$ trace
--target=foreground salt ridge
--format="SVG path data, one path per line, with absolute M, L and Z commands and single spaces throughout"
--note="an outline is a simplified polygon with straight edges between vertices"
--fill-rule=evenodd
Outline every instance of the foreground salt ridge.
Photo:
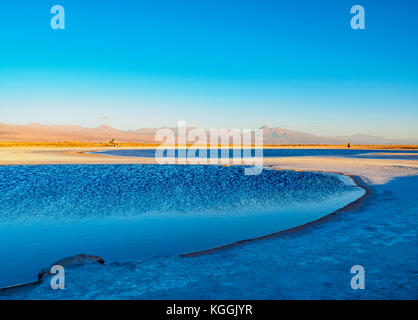
M 418 207 L 415 190 L 418 183 L 417 161 L 397 161 L 352 159 L 280 158 L 271 163 L 281 169 L 328 171 L 363 176 L 373 194 L 363 205 L 353 208 L 351 212 L 335 216 L 325 224 L 321 224 L 297 233 L 232 249 L 190 259 L 172 258 L 126 264 L 113 264 L 102 269 L 92 266 L 85 266 L 67 274 L 72 287 L 62 292 L 51 291 L 47 284 L 21 293 L 14 298 L 43 298 L 54 299 L 69 298 L 104 299 L 108 298 L 181 299 L 380 299 L 418 299 L 418 273 L 417 241 Z M 366 270 L 366 291 L 353 291 L 348 285 L 352 275 L 348 272 L 353 264 L 363 264 Z

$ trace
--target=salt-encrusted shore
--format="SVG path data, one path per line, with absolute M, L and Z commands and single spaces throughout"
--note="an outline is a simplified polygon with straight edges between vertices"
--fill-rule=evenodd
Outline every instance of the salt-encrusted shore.
M 418 298 L 417 282 L 413 280 L 417 265 L 416 242 L 417 201 L 415 193 L 418 173 L 418 160 L 356 159 L 321 157 L 289 157 L 285 158 L 264 158 L 264 165 L 279 170 L 299 170 L 333 172 L 360 177 L 364 183 L 356 181 L 370 192 L 366 200 L 344 209 L 352 214 L 335 216 L 320 226 L 315 224 L 308 233 L 302 231 L 297 233 L 297 239 L 286 234 L 276 240 L 258 242 L 230 249 L 227 253 L 212 251 L 210 256 L 191 257 L 192 262 L 171 259 L 147 263 L 150 275 L 140 275 L 153 278 L 152 274 L 171 274 L 170 279 L 182 279 L 179 286 L 173 284 L 169 292 L 164 293 L 165 285 L 156 278 L 152 290 L 141 290 L 137 287 L 126 289 L 122 295 L 139 298 L 188 298 L 185 285 L 204 298 L 258 298 L 341 298 L 346 299 L 355 298 Z M 13 150 L 0 150 L 0 165 L 39 164 L 138 164 L 156 163 L 154 158 L 133 158 L 86 154 L 90 149 L 45 150 L 32 148 L 25 150 L 19 149 Z M 202 286 L 196 289 L 193 283 L 202 277 L 218 277 L 224 270 L 240 276 L 247 282 L 230 278 L 225 274 L 221 278 L 227 277 L 236 289 L 225 288 L 222 294 Z M 349 268 L 355 264 L 364 264 L 368 274 L 368 291 L 354 293 L 344 281 L 349 281 Z M 91 275 L 89 269 L 77 270 L 77 277 L 92 293 L 85 292 L 87 298 L 99 298 L 107 293 L 97 293 L 94 280 L 87 282 Z M 45 285 L 20 295 L 27 298 L 52 298 Z M 269 265 L 270 271 L 266 270 L 254 279 L 247 278 L 247 273 L 260 265 Z M 135 271 L 126 273 L 122 270 L 123 281 L 129 282 L 140 276 Z M 81 287 L 74 286 L 74 290 L 59 294 L 66 298 L 80 294 Z M 100 275 L 111 289 L 113 283 L 111 275 L 114 271 Z M 245 261 L 244 265 L 235 265 L 234 270 L 229 269 L 227 261 Z M 174 270 L 182 270 L 190 276 L 184 279 Z M 311 272 L 310 277 L 301 282 L 304 272 Z M 313 265 L 304 267 L 307 256 Z M 286 273 L 282 279 L 276 277 L 282 270 Z M 248 287 L 252 281 L 258 283 L 257 287 Z M 391 279 L 383 278 L 390 272 Z M 122 264 L 117 270 L 126 268 Z M 263 286 L 262 292 L 256 289 Z M 122 280 L 115 278 L 114 283 Z M 261 256 L 256 252 L 265 252 Z M 275 263 L 270 260 L 275 257 Z
M 19 147 L 17 148 L 0 148 L 0 165 L 35 165 L 58 164 L 128 164 L 155 163 L 155 160 L 151 158 L 133 158 L 108 156 L 88 153 L 94 151 L 103 151 L 103 149 L 91 148 L 54 148 L 32 147 Z M 143 150 L 147 148 L 139 148 Z

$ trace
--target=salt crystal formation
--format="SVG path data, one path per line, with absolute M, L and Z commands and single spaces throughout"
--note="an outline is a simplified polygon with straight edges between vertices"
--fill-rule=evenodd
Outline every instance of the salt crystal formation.
M 50 219 L 54 221 L 61 219 L 77 219 L 87 217 L 128 216 L 159 212 L 178 214 L 198 214 L 224 212 L 235 213 L 245 210 L 259 210 L 272 208 L 293 202 L 318 201 L 346 191 L 351 191 L 357 188 L 345 182 L 337 175 L 319 173 L 265 170 L 260 175 L 245 176 L 243 167 L 154 165 L 52 165 L 48 166 L 0 166 L 0 222 L 9 222 L 15 219 Z

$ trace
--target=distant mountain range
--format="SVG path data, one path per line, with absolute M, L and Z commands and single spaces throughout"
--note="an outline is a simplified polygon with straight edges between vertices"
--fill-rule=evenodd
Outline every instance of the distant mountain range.
M 418 144 L 418 139 L 391 139 L 383 137 L 366 134 L 357 134 L 350 136 L 337 136 L 333 137 L 327 136 L 319 136 L 312 134 L 280 128 L 263 127 L 264 131 L 264 144 L 346 144 L 349 142 L 352 144 L 362 144 L 371 145 L 378 144 L 387 145 L 394 144 L 405 145 Z
M 36 123 L 22 125 L 14 125 L 0 124 L 0 141 L 15 142 L 56 142 L 69 141 L 92 142 L 103 142 L 107 140 L 114 139 L 119 142 L 138 143 L 157 143 L 154 139 L 156 131 L 160 128 L 145 128 L 123 131 L 105 125 L 95 128 L 85 128 L 80 126 L 68 125 L 47 125 Z M 263 127 L 264 131 L 264 144 L 347 144 L 348 140 L 351 144 L 400 144 L 404 145 L 409 144 L 418 144 L 418 139 L 392 139 L 364 134 L 358 134 L 350 136 L 338 136 L 334 137 L 322 136 L 280 128 Z

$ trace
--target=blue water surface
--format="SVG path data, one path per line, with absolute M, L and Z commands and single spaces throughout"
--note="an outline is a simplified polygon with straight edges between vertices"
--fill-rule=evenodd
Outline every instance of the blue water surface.
M 236 241 L 261 236 L 300 225 L 319 218 L 353 201 L 363 194 L 363 190 L 353 185 L 348 178 L 334 174 L 265 170 L 260 175 L 245 176 L 243 167 L 154 165 L 47 165 L 43 166 L 0 166 L 0 287 L 9 286 L 36 280 L 37 272 L 63 258 L 83 253 L 101 256 L 108 262 L 136 261 L 164 256 L 169 256 L 211 248 Z

